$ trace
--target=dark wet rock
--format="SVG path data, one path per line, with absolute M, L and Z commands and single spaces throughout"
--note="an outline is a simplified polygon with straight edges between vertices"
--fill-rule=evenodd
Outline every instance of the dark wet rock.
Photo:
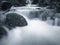
M 38 4 L 38 1 L 40 0 L 33 0 L 32 3 L 33 4 Z
M 6 2 L 1 2 L 1 10 L 5 11 L 11 8 L 12 6 L 13 5 L 9 2 L 5 1 Z
M 5 36 L 7 36 L 7 32 L 1 25 L 0 28 L 0 39 L 1 39 Z
M 15 13 L 9 13 L 11 14 L 7 14 L 6 18 L 5 25 L 10 28 L 10 29 L 18 26 L 18 27 L 22 27 L 27 26 L 27 22 L 25 18 L 22 16 Z
M 24 6 L 26 5 L 26 0 L 17 0 L 13 2 L 16 2 L 15 5 Z

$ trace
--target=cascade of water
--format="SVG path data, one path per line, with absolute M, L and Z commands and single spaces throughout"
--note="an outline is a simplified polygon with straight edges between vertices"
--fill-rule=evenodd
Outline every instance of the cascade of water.
M 32 0 L 26 0 L 26 3 L 31 4 L 32 2 Z
M 27 5 L 29 8 L 32 4 L 32 0 L 26 0 Z

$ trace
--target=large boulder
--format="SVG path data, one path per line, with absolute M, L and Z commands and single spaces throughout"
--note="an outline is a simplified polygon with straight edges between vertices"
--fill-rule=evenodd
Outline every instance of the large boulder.
M 22 27 L 27 26 L 27 22 L 25 18 L 22 16 L 18 14 L 14 13 L 10 13 L 8 14 L 7 14 L 6 18 L 5 25 L 11 29 L 12 28 L 16 27 L 17 26 Z

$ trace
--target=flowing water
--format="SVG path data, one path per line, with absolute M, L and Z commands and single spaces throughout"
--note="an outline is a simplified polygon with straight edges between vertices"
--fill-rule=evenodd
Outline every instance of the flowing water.
M 30 20 L 31 19 L 27 18 L 28 13 L 27 15 L 28 11 L 29 12 L 30 12 L 30 8 L 27 12 L 27 14 L 25 11 L 25 13 L 26 15 L 23 15 L 27 21 L 28 23 L 28 25 L 24 27 L 17 27 L 13 29 L 10 31 L 8 31 L 8 36 L 3 38 L 0 43 L 3 43 L 0 45 L 60 45 L 60 27 L 56 26 L 52 26 L 43 21 L 38 19 L 39 18 L 34 18 Z M 16 13 L 17 13 L 21 14 L 22 12 L 17 11 Z M 6 29 L 7 29 L 7 28 L 6 27 Z
M 5 42 L 6 41 L 4 45 L 6 44 L 7 45 L 60 45 L 60 27 L 52 26 L 51 26 L 44 22 L 38 19 L 29 20 L 29 18 L 27 22 L 28 22 L 28 25 L 24 27 L 17 27 L 13 29 L 10 31 L 9 32 L 7 38 L 5 38 Z

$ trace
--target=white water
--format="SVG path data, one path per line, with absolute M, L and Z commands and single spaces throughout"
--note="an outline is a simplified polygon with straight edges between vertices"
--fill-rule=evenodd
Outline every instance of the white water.
M 37 19 L 32 19 L 34 20 L 28 20 L 29 24 L 28 22 L 28 26 L 22 27 L 17 27 L 13 29 L 10 31 L 6 40 L 7 44 L 6 42 L 6 45 L 56 45 L 54 44 L 59 45 L 60 45 L 60 27 L 52 26 L 51 26 L 46 23 L 42 21 Z M 4 43 L 4 45 L 5 45 L 5 44 Z
M 3 42 L 5 42 L 4 45 L 60 45 L 60 27 L 48 25 L 47 23 L 42 21 L 38 19 L 34 19 L 34 18 L 30 20 L 27 18 L 26 19 L 28 23 L 28 25 L 24 27 L 17 27 L 8 32 L 8 37 L 1 42 L 5 41 Z M 18 13 L 20 13 L 19 11 Z M 28 12 L 27 11 L 27 13 L 28 13 Z

